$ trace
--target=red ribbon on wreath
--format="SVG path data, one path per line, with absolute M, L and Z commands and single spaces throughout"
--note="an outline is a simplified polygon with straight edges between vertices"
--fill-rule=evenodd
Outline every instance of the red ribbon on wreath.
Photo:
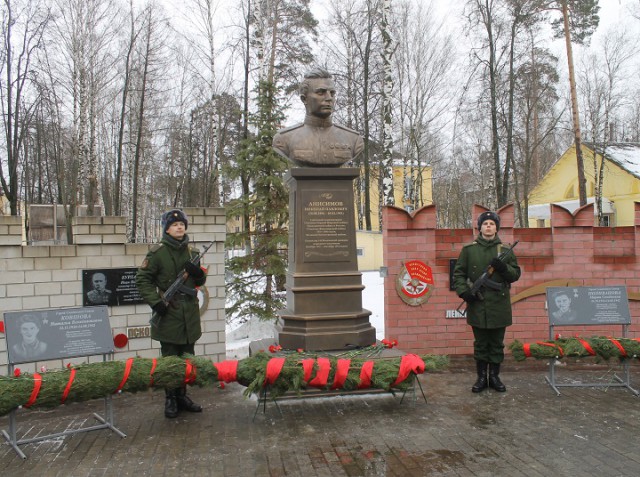
M 185 366 L 186 364 L 185 373 L 184 384 L 191 384 L 195 382 L 196 380 L 196 374 L 197 368 L 193 365 L 189 359 L 185 359 Z
M 285 361 L 285 357 L 277 357 L 275 358 L 271 358 L 267 363 L 266 371 L 265 380 L 263 385 L 273 384 L 279 376 L 284 365 Z
M 126 362 L 123 377 L 120 383 L 117 388 L 114 392 L 114 394 L 120 392 L 129 377 L 133 361 L 133 358 L 128 358 Z
M 610 337 L 608 337 L 609 341 L 615 345 L 620 351 L 622 357 L 627 358 L 628 356 L 625 349 L 624 348 L 620 343 L 619 341 L 614 338 Z
M 536 344 L 543 346 L 546 346 L 558 349 L 559 357 L 563 357 L 564 355 L 563 348 L 558 345 L 553 343 L 549 343 L 540 341 L 539 340 Z
M 217 370 L 218 374 L 218 381 L 223 381 L 226 383 L 237 381 L 237 376 L 238 360 L 231 360 L 218 363 L 212 363 Z
M 309 382 L 312 373 L 315 360 L 311 358 L 308 358 L 301 361 L 303 368 L 304 376 L 303 378 L 304 382 Z
M 317 358 L 317 363 L 319 368 L 314 379 L 309 382 L 309 386 L 318 387 L 322 388 L 326 386 L 331 367 L 330 359 L 326 358 Z
M 589 355 L 594 356 L 596 355 L 596 352 L 595 352 L 587 341 L 581 338 L 576 336 L 576 338 L 583 346 L 588 353 Z
M 337 363 L 336 371 L 333 384 L 332 383 L 331 389 L 339 389 L 343 387 L 345 382 L 348 375 L 349 370 L 351 361 L 350 359 L 339 359 Z
M 67 398 L 75 378 L 76 370 L 75 368 L 70 368 L 70 376 L 67 384 L 64 390 L 61 400 L 61 405 L 62 403 L 63 405 Z
M 425 369 L 425 364 L 423 360 L 418 356 L 414 354 L 407 354 L 402 356 L 397 378 L 392 385 L 392 387 L 404 381 L 409 375 L 412 371 L 415 374 L 422 374 Z
M 42 382 L 42 378 L 40 374 L 35 371 L 33 375 L 34 381 L 33 390 L 27 403 L 24 404 L 24 407 L 28 408 L 32 406 L 35 402 L 40 391 Z
M 563 351 L 561 346 L 554 343 L 548 343 L 544 341 L 539 341 L 535 344 L 539 344 L 541 346 L 549 346 L 552 348 L 556 348 L 558 351 L 558 356 L 563 357 L 564 355 L 564 351 Z
M 154 384 L 153 374 L 154 374 L 157 364 L 157 358 L 153 358 L 152 361 L 152 366 L 150 372 L 150 382 L 149 386 L 152 387 Z
M 365 389 L 371 387 L 371 379 L 374 365 L 374 361 L 367 361 L 363 363 L 360 374 L 360 382 L 358 385 L 358 389 Z

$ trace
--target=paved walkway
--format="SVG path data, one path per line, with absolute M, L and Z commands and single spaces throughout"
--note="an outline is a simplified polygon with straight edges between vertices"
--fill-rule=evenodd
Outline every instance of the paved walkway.
M 420 377 L 428 401 L 403 399 L 385 393 L 280 401 L 279 410 L 271 403 L 255 415 L 257 400 L 242 397 L 243 387 L 232 383 L 223 390 L 197 387 L 190 394 L 206 408 L 202 414 L 182 414 L 172 421 L 162 416 L 163 394 L 159 392 L 120 395 L 114 398 L 117 426 L 128 435 L 123 439 L 105 429 L 20 446 L 28 458 L 23 461 L 8 444 L 0 448 L 0 474 L 10 476 L 58 476 L 62 477 L 135 476 L 217 476 L 224 477 L 271 476 L 527 476 L 636 476 L 640 467 L 640 399 L 623 388 L 562 388 L 560 397 L 546 384 L 544 365 L 518 364 L 502 374 L 509 391 L 501 394 L 489 390 L 477 395 L 471 394 L 472 362 L 463 363 L 448 371 Z M 102 400 L 66 405 L 50 411 L 18 411 L 18 438 L 26 438 L 93 424 L 92 412 L 102 412 Z M 571 370 L 566 367 L 559 370 L 559 379 L 609 379 L 611 375 L 604 367 Z M 640 364 L 633 363 L 630 384 L 640 387 Z M 5 430 L 8 426 L 8 417 L 2 417 L 0 425 Z

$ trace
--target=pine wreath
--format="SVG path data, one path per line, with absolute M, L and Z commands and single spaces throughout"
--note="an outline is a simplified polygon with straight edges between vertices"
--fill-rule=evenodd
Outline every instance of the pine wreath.
M 54 407 L 67 402 L 76 402 L 99 398 L 118 392 L 136 392 L 152 388 L 176 388 L 185 384 L 203 386 L 224 382 L 237 382 L 247 388 L 243 394 L 247 396 L 267 388 L 271 396 L 275 397 L 289 391 L 299 392 L 308 387 L 353 390 L 358 388 L 391 389 L 406 390 L 410 385 L 412 375 L 445 368 L 449 362 L 446 356 L 430 355 L 420 356 L 409 354 L 396 358 L 371 359 L 360 357 L 311 356 L 307 354 L 288 354 L 281 356 L 260 352 L 251 357 L 237 361 L 212 362 L 206 358 L 191 356 L 186 358 L 168 357 L 154 359 L 140 358 L 131 358 L 125 361 L 100 362 L 68 367 L 62 370 L 30 374 L 16 369 L 13 377 L 0 377 L 0 416 L 8 414 L 11 410 L 20 407 Z
M 555 340 L 543 341 L 523 344 L 516 339 L 509 347 L 516 361 L 522 361 L 529 357 L 540 359 L 548 359 L 553 358 L 560 359 L 564 357 L 594 357 L 597 361 L 615 358 L 622 360 L 640 357 L 640 338 L 617 338 L 597 336 L 588 338 L 575 337 L 569 338 L 559 338 Z

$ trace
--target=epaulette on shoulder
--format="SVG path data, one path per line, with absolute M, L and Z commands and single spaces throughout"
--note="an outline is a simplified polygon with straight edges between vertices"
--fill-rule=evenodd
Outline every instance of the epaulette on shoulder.
M 473 242 L 465 244 L 463 247 L 464 248 L 469 247 L 475 245 L 477 245 L 477 243 L 478 242 L 474 241 Z
M 359 132 L 357 131 L 342 125 L 338 124 L 334 124 L 334 126 L 340 129 L 359 135 Z
M 276 133 L 279 134 L 283 134 L 299 128 L 305 125 L 303 124 L 305 123 L 301 123 L 294 125 L 280 130 Z
M 156 243 L 151 247 L 149 251 L 153 253 L 157 252 L 159 250 L 163 247 L 163 244 L 161 243 Z

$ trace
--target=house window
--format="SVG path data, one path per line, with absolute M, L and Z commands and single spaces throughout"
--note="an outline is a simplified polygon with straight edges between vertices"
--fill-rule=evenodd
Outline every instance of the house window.
M 537 219 L 536 222 L 536 227 L 539 228 L 544 228 L 545 226 L 545 219 Z
M 235 233 L 239 233 L 240 231 L 240 229 L 237 225 L 235 228 Z
M 602 218 L 602 226 L 607 227 L 612 227 L 613 225 L 613 215 L 611 214 L 604 214 Z
M 358 247 L 357 250 L 357 256 L 359 257 L 364 256 L 364 248 L 360 247 Z

